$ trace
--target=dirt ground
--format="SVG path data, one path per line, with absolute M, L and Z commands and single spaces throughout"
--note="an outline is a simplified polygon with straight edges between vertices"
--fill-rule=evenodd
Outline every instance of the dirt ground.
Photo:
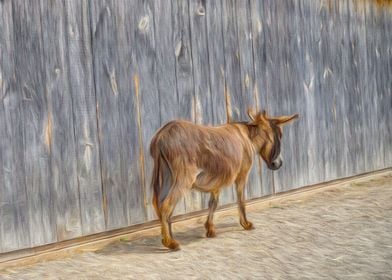
M 239 225 L 236 213 L 216 219 L 218 237 L 211 239 L 205 238 L 201 219 L 196 223 L 181 222 L 174 225 L 174 232 L 183 249 L 176 252 L 167 252 L 161 245 L 159 236 L 148 237 L 130 241 L 121 239 L 98 251 L 75 255 L 70 258 L 0 271 L 0 279 L 169 279 L 392 279 L 392 172 L 366 181 L 356 182 L 323 191 L 310 196 L 300 197 L 281 203 L 275 204 L 269 208 L 248 213 L 249 219 L 257 228 L 252 231 L 244 231 Z

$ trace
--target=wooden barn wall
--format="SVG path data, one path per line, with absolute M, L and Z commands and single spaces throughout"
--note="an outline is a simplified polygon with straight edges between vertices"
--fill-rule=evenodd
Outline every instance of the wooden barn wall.
M 0 4 L 0 252 L 7 252 L 56 242 L 145 222 L 156 218 L 152 207 L 150 186 L 152 163 L 149 154 L 149 142 L 155 131 L 169 120 L 181 118 L 202 124 L 219 125 L 230 121 L 247 120 L 246 109 L 251 106 L 257 109 L 265 109 L 272 115 L 300 113 L 300 120 L 285 129 L 283 143 L 284 166 L 274 173 L 268 170 L 259 158 L 255 158 L 246 193 L 248 199 L 392 166 L 392 9 L 390 1 L 349 0 L 113 0 L 50 1 L 46 0 L 2 0 Z M 189 194 L 178 204 L 176 215 L 206 208 L 208 195 L 195 192 Z M 221 204 L 233 203 L 236 197 L 231 187 L 222 193 Z

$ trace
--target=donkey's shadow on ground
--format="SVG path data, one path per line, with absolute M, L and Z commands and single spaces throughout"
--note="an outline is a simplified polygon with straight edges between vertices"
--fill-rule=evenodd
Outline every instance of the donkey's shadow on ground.
M 96 254 L 105 255 L 113 255 L 136 254 L 151 254 L 170 253 L 171 251 L 165 248 L 162 244 L 160 235 L 153 235 L 155 236 L 144 237 L 134 240 L 127 240 L 121 239 L 111 243 L 99 250 L 95 251 Z M 196 243 L 205 241 L 207 239 L 205 230 L 203 225 L 199 225 L 198 227 L 194 227 L 179 231 L 176 231 L 176 227 L 173 228 L 175 237 L 182 246 L 191 245 Z M 244 229 L 237 223 L 232 222 L 228 223 L 216 224 L 217 238 L 222 238 L 226 233 L 244 231 Z

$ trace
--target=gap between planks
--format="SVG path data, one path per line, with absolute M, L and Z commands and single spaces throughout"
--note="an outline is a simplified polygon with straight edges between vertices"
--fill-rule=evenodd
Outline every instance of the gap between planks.
M 2 270 L 11 267 L 31 265 L 38 262 L 54 260 L 72 256 L 74 254 L 99 250 L 113 242 L 125 238 L 130 241 L 145 237 L 159 236 L 160 232 L 160 226 L 158 220 L 132 226 L 91 235 L 57 243 L 0 254 L 0 275 Z M 280 193 L 259 198 L 252 199 L 247 201 L 246 209 L 249 213 L 273 206 L 277 203 L 281 203 L 294 198 L 309 196 L 331 189 L 339 188 L 354 182 L 359 182 L 366 181 L 392 173 L 392 167 L 379 170 L 308 186 Z M 205 218 L 208 213 L 207 209 L 174 217 L 173 223 L 192 224 L 200 224 L 204 223 Z M 214 218 L 216 219 L 237 214 L 237 207 L 235 203 L 218 207 Z

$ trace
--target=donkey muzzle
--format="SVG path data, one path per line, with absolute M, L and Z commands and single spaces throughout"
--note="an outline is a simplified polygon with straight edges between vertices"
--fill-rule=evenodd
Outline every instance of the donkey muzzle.
M 283 162 L 281 158 L 282 157 L 279 157 L 273 161 L 270 165 L 269 168 L 272 170 L 276 170 L 280 168 L 282 166 Z

